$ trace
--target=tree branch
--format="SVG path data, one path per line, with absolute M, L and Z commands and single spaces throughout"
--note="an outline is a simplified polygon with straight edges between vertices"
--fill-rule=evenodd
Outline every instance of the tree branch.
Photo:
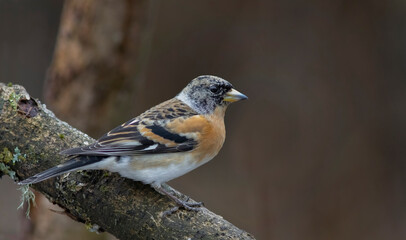
M 236 227 L 219 216 L 204 208 L 198 212 L 179 211 L 171 216 L 163 217 L 162 213 L 173 206 L 173 202 L 168 198 L 159 194 L 150 187 L 115 174 L 104 171 L 81 171 L 48 180 L 31 186 L 42 193 L 52 202 L 64 208 L 68 216 L 78 221 L 97 226 L 109 232 L 120 239 L 176 239 L 180 238 L 203 239 L 255 239 L 252 235 Z M 0 148 L 4 154 L 0 154 L 0 161 L 12 170 L 20 180 L 67 160 L 57 153 L 64 149 L 92 143 L 93 139 L 56 118 L 53 113 L 38 101 L 31 98 L 23 87 L 17 85 L 9 86 L 0 83 Z M 21 153 L 20 158 L 14 163 L 7 158 L 7 153 L 13 152 L 17 147 Z M 185 196 L 174 190 L 179 196 Z

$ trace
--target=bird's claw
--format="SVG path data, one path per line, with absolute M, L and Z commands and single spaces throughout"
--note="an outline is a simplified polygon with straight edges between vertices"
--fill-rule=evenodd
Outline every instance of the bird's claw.
M 201 208 L 200 207 L 204 205 L 203 202 L 188 202 L 189 198 L 185 201 L 181 201 L 183 200 L 176 201 L 176 202 L 178 206 L 176 206 L 168 210 L 163 213 L 163 216 L 168 216 L 176 212 L 181 208 L 182 208 L 188 211 L 193 211 L 197 212 L 201 210 Z

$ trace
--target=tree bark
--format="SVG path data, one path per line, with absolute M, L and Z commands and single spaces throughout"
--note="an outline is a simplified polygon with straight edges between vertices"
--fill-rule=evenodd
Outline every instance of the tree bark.
M 136 103 L 134 99 L 136 86 L 141 78 L 148 53 L 151 28 L 150 26 L 153 18 L 155 1 L 133 0 L 69 0 L 65 2 L 56 46 L 52 62 L 48 70 L 44 91 L 45 95 L 45 101 L 49 107 L 57 116 L 68 120 L 73 126 L 97 136 L 104 133 L 101 129 L 121 120 L 125 113 L 129 119 Z M 73 117 L 72 113 L 81 118 Z
M 204 239 L 253 239 L 252 235 L 234 226 L 221 217 L 204 208 L 198 212 L 179 211 L 171 216 L 162 216 L 162 212 L 174 206 L 173 202 L 168 198 L 159 194 L 150 187 L 115 174 L 104 171 L 82 171 L 68 174 L 33 185 L 32 187 L 43 194 L 52 202 L 59 205 L 65 210 L 65 214 L 76 220 L 108 232 L 120 239 L 177 239 L 181 238 Z M 21 157 L 14 163 L 4 154 L 0 155 L 0 162 L 7 166 L 16 173 L 17 178 L 21 180 L 62 162 L 64 158 L 57 153 L 63 149 L 88 144 L 95 140 L 56 118 L 52 112 L 48 110 L 37 100 L 31 99 L 23 87 L 15 85 L 10 88 L 0 83 L 0 148 L 4 152 L 13 152 L 17 147 L 21 153 Z M 180 196 L 186 197 L 176 191 L 172 190 Z

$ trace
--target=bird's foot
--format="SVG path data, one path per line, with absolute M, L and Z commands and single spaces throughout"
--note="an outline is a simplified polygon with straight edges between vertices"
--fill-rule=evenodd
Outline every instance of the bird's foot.
M 168 216 L 176 212 L 180 209 L 182 208 L 188 211 L 193 211 L 197 212 L 200 211 L 202 206 L 204 205 L 203 202 L 188 202 L 189 200 L 189 198 L 185 201 L 178 199 L 175 200 L 177 206 L 174 207 L 168 210 L 163 213 L 163 216 Z
M 172 214 L 176 212 L 182 208 L 188 211 L 193 211 L 198 212 L 203 204 L 202 202 L 189 202 L 189 196 L 185 201 L 180 199 L 169 191 L 165 189 L 160 185 L 152 185 L 156 191 L 157 190 L 160 193 L 167 196 L 176 202 L 177 206 L 174 207 L 164 212 L 163 211 L 163 216 L 167 216 Z

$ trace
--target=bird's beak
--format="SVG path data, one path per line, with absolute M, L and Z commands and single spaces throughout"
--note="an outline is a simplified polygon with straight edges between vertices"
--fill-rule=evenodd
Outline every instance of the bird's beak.
M 245 95 L 239 92 L 233 88 L 232 89 L 228 91 L 225 95 L 224 99 L 222 100 L 229 102 L 234 102 L 247 99 L 249 98 Z

